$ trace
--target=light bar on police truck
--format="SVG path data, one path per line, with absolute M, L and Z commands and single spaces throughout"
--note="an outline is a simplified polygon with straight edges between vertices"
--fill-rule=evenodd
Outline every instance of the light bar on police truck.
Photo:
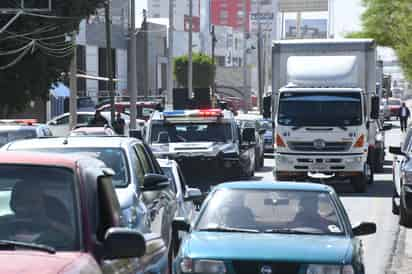
M 167 111 L 163 112 L 163 114 L 165 118 L 180 117 L 221 117 L 223 116 L 222 110 L 218 109 L 197 109 L 195 110 L 181 110 Z

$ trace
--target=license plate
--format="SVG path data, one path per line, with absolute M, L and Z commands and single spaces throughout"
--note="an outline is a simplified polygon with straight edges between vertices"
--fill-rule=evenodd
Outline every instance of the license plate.
M 322 163 L 316 163 L 311 166 L 311 170 L 318 171 L 325 170 L 327 169 L 327 165 Z

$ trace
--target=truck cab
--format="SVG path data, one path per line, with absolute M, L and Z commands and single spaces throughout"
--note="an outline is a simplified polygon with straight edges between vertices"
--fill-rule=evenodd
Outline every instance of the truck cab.
M 333 40 L 318 41 L 312 40 L 297 42 L 275 42 L 273 51 L 274 69 L 273 79 L 276 90 L 273 105 L 275 159 L 274 175 L 279 180 L 335 180 L 344 181 L 348 178 L 357 192 L 365 192 L 368 183 L 373 183 L 373 172 L 370 161 L 376 132 L 374 120 L 379 117 L 379 100 L 371 99 L 376 96 L 375 79 L 376 72 L 375 47 L 372 40 L 347 40 L 338 41 Z

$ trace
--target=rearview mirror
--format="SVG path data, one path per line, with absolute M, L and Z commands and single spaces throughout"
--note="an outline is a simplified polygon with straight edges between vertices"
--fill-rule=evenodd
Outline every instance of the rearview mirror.
M 379 119 L 379 115 L 380 99 L 378 96 L 373 96 L 371 99 L 371 113 L 370 115 L 372 119 Z
M 269 206 L 273 206 L 277 205 L 275 206 L 284 205 L 288 205 L 290 204 L 290 200 L 288 199 L 279 199 L 265 198 L 264 201 L 264 205 Z
M 128 258 L 141 257 L 145 254 L 146 250 L 146 245 L 145 240 L 142 234 L 135 230 L 130 229 L 126 228 L 114 227 L 116 228 L 110 228 L 106 233 L 104 239 L 104 258 L 108 260 Z
M 353 227 L 352 229 L 354 236 L 359 236 L 370 235 L 376 233 L 377 228 L 375 223 L 367 222 L 365 222 Z
M 169 178 L 163 175 L 157 174 L 146 174 L 144 177 L 143 187 L 142 185 L 141 190 L 144 191 L 154 191 L 161 190 L 167 188 L 170 184 Z

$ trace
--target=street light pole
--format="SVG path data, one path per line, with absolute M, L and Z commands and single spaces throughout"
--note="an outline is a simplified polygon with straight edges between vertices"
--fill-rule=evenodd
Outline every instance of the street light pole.
M 263 109 L 262 105 L 263 95 L 263 87 L 262 66 L 262 37 L 261 20 L 260 15 L 261 17 L 260 10 L 260 4 L 259 0 L 257 0 L 257 17 L 258 23 L 257 44 L 258 70 L 258 109 L 260 114 L 262 114 Z
M 111 29 L 111 17 L 110 10 L 111 0 L 106 0 L 105 5 L 105 14 L 106 36 L 106 44 L 107 60 L 107 64 L 108 84 L 107 82 L 108 90 L 110 95 L 111 113 L 111 123 L 113 123 L 115 119 L 115 96 L 113 82 L 113 68 L 112 52 Z
M 193 0 L 189 0 L 189 27 L 188 48 L 188 87 L 189 97 L 193 97 L 193 64 L 192 55 L 193 47 L 192 49 L 193 41 L 192 43 L 193 37 Z
M 74 31 L 71 36 L 72 36 L 72 41 L 74 46 L 73 51 L 73 55 L 70 67 L 70 91 L 69 106 L 70 118 L 69 120 L 70 130 L 74 128 L 76 126 L 77 122 L 77 76 L 76 78 L 77 72 L 77 59 L 76 38 L 76 34 Z
M 169 26 L 168 37 L 169 41 L 168 52 L 168 62 L 167 83 L 167 89 L 166 108 L 168 109 L 172 109 L 173 107 L 173 61 L 174 39 L 174 0 L 169 0 Z
M 246 110 L 248 110 L 250 102 L 250 96 L 248 86 L 248 80 L 247 59 L 247 41 L 248 37 L 247 28 L 247 21 L 248 23 L 247 16 L 247 0 L 243 0 L 243 63 L 242 61 L 243 69 L 243 90 L 244 100 L 246 104 Z
M 136 107 L 137 99 L 137 68 L 136 49 L 137 51 L 136 44 L 136 37 L 135 30 L 136 32 L 135 12 L 136 14 L 135 0 L 130 0 L 129 29 L 129 58 L 128 87 L 130 99 L 130 129 L 136 129 L 137 127 L 136 121 L 137 115 L 137 105 Z

